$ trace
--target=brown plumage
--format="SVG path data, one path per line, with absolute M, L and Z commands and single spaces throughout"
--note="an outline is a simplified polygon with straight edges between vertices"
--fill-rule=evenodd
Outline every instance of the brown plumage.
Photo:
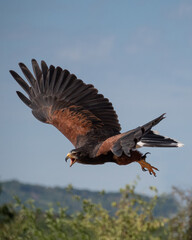
M 172 139 L 157 134 L 150 129 L 157 124 L 164 118 L 164 114 L 142 126 L 124 133 L 120 133 L 121 128 L 116 114 L 111 103 L 103 95 L 99 94 L 97 89 L 92 85 L 83 83 L 83 81 L 78 79 L 74 74 L 70 74 L 68 70 L 64 70 L 59 67 L 50 66 L 49 69 L 44 61 L 41 62 L 41 69 L 37 62 L 33 58 L 32 64 L 34 76 L 24 64 L 20 63 L 19 65 L 29 84 L 29 85 L 15 72 L 11 70 L 10 72 L 13 77 L 24 90 L 27 94 L 29 98 L 25 97 L 21 92 L 17 92 L 18 96 L 27 106 L 31 108 L 34 116 L 39 120 L 45 123 L 52 124 L 68 138 L 76 148 L 67 154 L 66 161 L 69 157 L 71 160 L 70 167 L 76 162 L 86 164 L 102 164 L 106 162 L 113 162 L 119 165 L 126 165 L 132 162 L 138 162 L 144 171 L 148 170 L 150 174 L 156 175 L 154 170 L 159 170 L 149 164 L 145 160 L 147 154 L 142 155 L 136 148 L 144 146 L 153 147 L 175 147 L 182 146 L 182 144 Z

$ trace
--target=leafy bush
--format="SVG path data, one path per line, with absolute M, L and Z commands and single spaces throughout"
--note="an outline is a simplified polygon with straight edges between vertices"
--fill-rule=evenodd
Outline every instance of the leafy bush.
M 0 239 L 5 240 L 74 240 L 158 240 L 165 239 L 170 240 L 174 239 L 191 240 L 190 236 L 191 232 L 190 225 L 192 221 L 192 215 L 186 213 L 187 208 L 181 210 L 178 215 L 170 219 L 163 217 L 154 217 L 154 208 L 157 203 L 157 190 L 153 187 L 150 188 L 155 193 L 150 202 L 145 200 L 135 193 L 135 185 L 133 186 L 127 185 L 125 188 L 120 190 L 121 194 L 121 198 L 119 202 L 112 202 L 112 206 L 116 215 L 112 215 L 99 204 L 94 203 L 88 199 L 82 199 L 78 195 L 73 198 L 82 203 L 82 210 L 70 215 L 67 214 L 67 208 L 59 207 L 57 213 L 51 206 L 47 211 L 43 211 L 34 206 L 34 202 L 31 200 L 23 204 L 18 198 L 11 209 L 15 208 L 14 217 L 7 221 L 2 221 L 0 225 Z
M 172 218 L 169 221 L 169 240 L 173 240 L 171 239 L 178 240 L 192 240 L 192 193 L 189 191 L 183 191 L 175 187 L 173 188 L 175 193 L 180 200 L 181 206 L 182 206 L 180 210 L 177 215 L 176 215 Z

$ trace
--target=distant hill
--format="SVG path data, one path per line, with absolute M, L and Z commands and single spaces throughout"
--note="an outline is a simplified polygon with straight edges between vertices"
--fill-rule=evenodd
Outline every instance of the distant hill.
M 99 203 L 112 214 L 114 213 L 115 209 L 111 206 L 112 202 L 118 202 L 122 194 L 118 193 L 108 192 L 108 193 L 93 191 L 73 189 L 72 187 L 63 188 L 57 187 L 45 187 L 37 185 L 25 184 L 21 183 L 17 181 L 6 181 L 1 183 L 0 205 L 4 203 L 12 202 L 14 201 L 13 196 L 16 196 L 23 202 L 33 198 L 35 206 L 43 210 L 47 209 L 51 206 L 57 210 L 58 208 L 58 202 L 61 207 L 66 207 L 69 214 L 76 212 L 81 210 L 81 199 L 91 199 L 95 203 Z M 174 214 L 178 212 L 178 204 L 175 198 L 171 195 L 164 195 L 159 197 L 157 207 L 155 208 L 154 213 L 157 216 L 162 216 L 169 217 Z M 140 196 L 146 200 L 150 200 L 150 197 L 144 196 L 142 195 Z

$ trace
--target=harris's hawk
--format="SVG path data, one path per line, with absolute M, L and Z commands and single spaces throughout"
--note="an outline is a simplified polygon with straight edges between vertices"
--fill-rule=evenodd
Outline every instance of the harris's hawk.
M 16 72 L 11 70 L 10 73 L 27 94 L 28 98 L 21 92 L 17 91 L 18 96 L 26 105 L 32 109 L 32 114 L 41 122 L 53 125 L 67 137 L 76 148 L 68 153 L 66 159 L 71 159 L 70 167 L 76 162 L 84 164 L 102 164 L 106 162 L 112 162 L 121 165 L 126 165 L 134 162 L 138 162 L 144 171 L 148 170 L 150 174 L 156 175 L 155 170 L 159 170 L 146 162 L 146 155 L 139 152 L 137 148 L 146 146 L 149 147 L 180 147 L 182 144 L 170 138 L 162 136 L 150 129 L 164 119 L 164 114 L 153 120 L 143 125 L 124 133 L 120 133 L 121 128 L 117 116 L 110 101 L 101 94 L 99 94 L 97 89 L 92 84 L 86 84 L 68 71 L 61 68 L 52 66 L 48 67 L 44 61 L 41 61 L 41 68 L 34 58 L 32 64 L 34 76 L 23 63 L 18 63 L 28 82 L 27 84 Z

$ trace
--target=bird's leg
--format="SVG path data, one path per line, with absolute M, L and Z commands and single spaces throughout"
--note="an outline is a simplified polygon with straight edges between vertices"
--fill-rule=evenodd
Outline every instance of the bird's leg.
M 146 153 L 142 156 L 141 156 L 140 160 L 136 161 L 141 165 L 141 167 L 143 171 L 147 171 L 148 170 L 150 174 L 154 174 L 152 175 L 156 176 L 156 172 L 155 174 L 154 170 L 159 171 L 158 169 L 153 166 L 151 166 L 147 161 L 146 163 L 146 158 L 147 154 L 151 154 L 148 152 Z

